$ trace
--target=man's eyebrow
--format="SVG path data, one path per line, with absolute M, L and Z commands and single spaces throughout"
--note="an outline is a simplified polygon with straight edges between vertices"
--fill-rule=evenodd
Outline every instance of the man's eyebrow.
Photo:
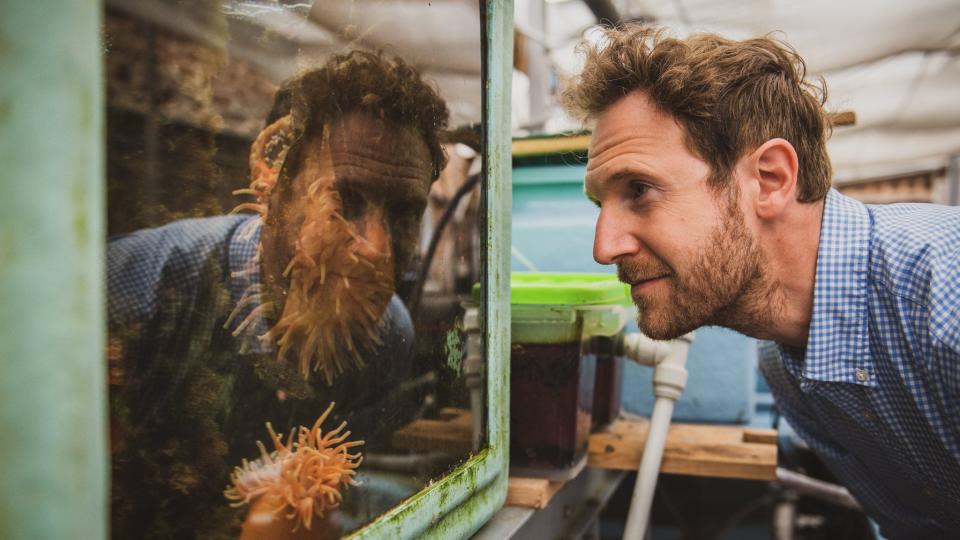
M 397 202 L 410 204 L 419 203 L 426 199 L 429 190 L 419 181 L 411 178 L 405 178 L 400 181 L 386 182 L 381 179 L 358 175 L 350 175 L 346 176 L 338 176 L 333 185 L 337 190 L 350 189 L 356 191 L 371 193 L 393 199 Z
M 625 167 L 618 169 L 606 177 L 604 181 L 606 183 L 612 183 L 627 180 L 633 180 L 658 181 L 658 178 L 654 175 L 647 171 L 636 168 Z
M 356 171 L 337 171 L 336 175 L 335 184 L 340 185 L 349 185 L 374 188 L 379 189 L 390 189 L 399 185 L 423 185 L 423 179 L 415 176 L 405 176 L 383 175 L 374 173 L 368 174 L 359 173 Z
M 585 193 L 590 199 L 591 197 L 586 188 L 588 183 L 592 183 L 601 187 L 606 187 L 613 184 L 629 180 L 638 180 L 658 183 L 659 179 L 654 175 L 647 171 L 640 169 L 627 166 L 618 168 L 611 173 L 600 176 L 595 174 L 590 182 L 585 177 Z

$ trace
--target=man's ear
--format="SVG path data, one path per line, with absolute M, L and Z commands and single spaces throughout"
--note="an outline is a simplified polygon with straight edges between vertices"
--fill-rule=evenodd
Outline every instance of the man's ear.
M 749 156 L 752 172 L 758 184 L 757 198 L 754 202 L 757 215 L 762 218 L 769 218 L 776 217 L 792 202 L 796 200 L 798 165 L 797 153 L 791 143 L 780 137 L 766 141 Z

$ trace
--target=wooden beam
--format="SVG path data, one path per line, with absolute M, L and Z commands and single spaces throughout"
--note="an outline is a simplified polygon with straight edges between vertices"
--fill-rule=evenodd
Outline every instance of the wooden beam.
M 847 126 L 851 126 L 856 124 L 856 115 L 854 111 L 837 111 L 839 112 L 827 113 L 827 119 L 832 127 Z
M 665 473 L 760 480 L 774 480 L 776 476 L 777 455 L 776 432 L 772 430 L 757 430 L 734 426 L 683 424 L 673 424 L 668 434 L 661 470 Z M 648 420 L 640 417 L 620 418 L 604 431 L 591 435 L 588 450 L 588 466 L 612 469 L 636 470 L 641 459 L 648 429 Z
M 559 135 L 547 137 L 535 137 L 512 140 L 512 157 L 519 157 L 556 154 L 572 152 L 580 152 L 585 153 L 588 149 L 591 137 L 591 133 L 583 133 L 576 135 Z M 831 127 L 851 126 L 856 124 L 856 113 L 852 111 L 838 111 L 826 113 L 826 118 Z
M 590 141 L 590 134 L 585 135 L 567 136 L 560 136 L 545 138 L 515 139 L 512 143 L 512 153 L 513 157 L 555 154 L 571 152 L 586 152 Z
M 471 414 L 469 410 L 444 408 L 440 411 L 437 419 L 423 419 L 417 420 L 403 427 L 394 433 L 392 443 L 394 447 L 414 450 L 440 452 L 452 455 L 466 455 L 471 452 L 472 430 Z
M 776 430 L 746 428 L 742 426 L 685 424 L 673 423 L 668 434 L 661 470 L 666 473 L 759 480 L 774 480 L 776 476 L 777 457 Z M 436 419 L 417 420 L 394 433 L 393 441 L 394 447 L 425 451 L 444 452 L 453 455 L 465 455 L 471 451 L 471 420 L 469 411 L 457 409 L 442 409 Z M 591 434 L 588 448 L 588 466 L 609 469 L 636 470 L 641 459 L 648 429 L 648 419 L 637 416 L 629 415 L 620 418 L 604 430 Z M 528 500 L 541 500 L 545 489 L 541 482 L 535 488 L 533 484 L 520 484 Z
M 753 429 L 745 428 L 743 431 L 743 442 L 750 443 L 772 444 L 777 445 L 777 433 L 775 430 L 767 429 Z
M 554 495 L 562 488 L 565 482 L 536 478 L 510 477 L 508 481 L 508 491 L 505 505 L 540 509 L 545 508 Z

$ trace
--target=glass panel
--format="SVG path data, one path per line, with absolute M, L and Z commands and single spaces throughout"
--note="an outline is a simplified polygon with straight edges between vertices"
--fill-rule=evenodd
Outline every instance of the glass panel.
M 106 3 L 104 42 L 106 72 L 108 210 L 107 279 L 112 535 L 119 538 L 184 537 L 334 538 L 359 529 L 479 452 L 487 444 L 481 334 L 478 330 L 470 287 L 482 277 L 480 227 L 481 32 L 479 3 L 469 0 L 436 4 L 427 0 L 306 2 L 268 0 L 185 2 L 170 0 L 111 0 Z

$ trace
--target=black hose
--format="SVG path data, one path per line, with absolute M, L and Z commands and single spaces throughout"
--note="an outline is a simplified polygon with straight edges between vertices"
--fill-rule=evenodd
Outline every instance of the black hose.
M 481 173 L 470 176 L 467 180 L 454 194 L 437 223 L 432 235 L 418 273 L 413 289 L 408 307 L 411 317 L 415 321 L 417 316 L 425 282 L 440 239 L 445 228 L 455 212 L 462 198 L 471 192 L 481 179 Z

